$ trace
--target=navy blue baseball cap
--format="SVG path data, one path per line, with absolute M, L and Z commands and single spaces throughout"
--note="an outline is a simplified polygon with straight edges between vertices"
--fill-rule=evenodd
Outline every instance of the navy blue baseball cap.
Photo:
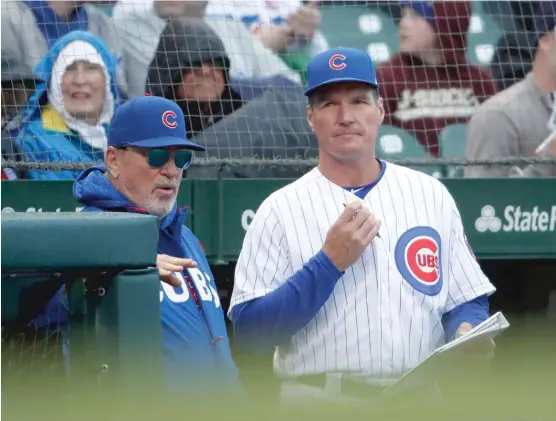
M 198 151 L 206 151 L 204 147 L 189 141 L 186 136 L 186 125 L 183 111 L 175 102 L 161 97 L 153 96 L 135 97 L 121 105 L 115 112 L 108 131 L 108 146 L 119 147 L 128 145 L 137 147 L 150 148 L 177 147 Z
M 342 82 L 360 82 L 378 88 L 376 76 L 376 70 L 368 53 L 359 49 L 339 47 L 327 50 L 314 56 L 309 62 L 307 66 L 307 88 L 305 92 L 306 96 L 315 89 L 330 84 Z

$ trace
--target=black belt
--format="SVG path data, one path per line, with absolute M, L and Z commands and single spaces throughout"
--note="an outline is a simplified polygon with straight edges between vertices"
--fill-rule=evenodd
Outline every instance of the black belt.
M 369 399 L 381 393 L 385 390 L 384 386 L 373 385 L 366 383 L 356 381 L 345 376 L 341 376 L 338 380 L 341 386 L 341 393 L 346 396 Z M 327 381 L 327 374 L 316 374 L 314 375 L 308 375 L 297 377 L 296 380 L 300 383 L 319 388 L 324 389 Z

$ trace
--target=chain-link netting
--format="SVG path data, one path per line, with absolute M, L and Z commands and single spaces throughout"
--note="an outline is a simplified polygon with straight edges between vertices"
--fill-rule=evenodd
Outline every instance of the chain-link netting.
M 240 177 L 293 176 L 318 163 L 319 141 L 307 121 L 306 68 L 311 57 L 332 47 L 354 47 L 368 52 L 374 63 L 385 115 L 376 140 L 376 156 L 442 177 L 556 176 L 556 110 L 553 93 L 556 89 L 556 61 L 555 2 L 480 1 L 434 2 L 253 0 L 169 1 L 128 0 L 119 2 L 104 1 L 39 3 L 2 1 L 2 178 L 43 178 L 45 171 L 59 174 L 61 178 L 75 177 L 80 170 L 102 162 L 113 113 L 127 99 L 147 94 L 172 99 L 183 109 L 189 138 L 208 148 L 207 153 L 197 153 L 190 178 L 207 174 L 193 168 L 252 168 L 247 171 L 232 171 Z
M 27 381 L 36 380 L 38 376 L 47 379 L 54 375 L 58 376 L 63 375 L 63 338 L 59 329 L 48 327 L 41 329 L 37 329 L 29 326 L 26 330 L 2 335 L 2 370 L 5 377 L 11 380 L 16 379 L 22 379 Z
M 12 270 L 3 268 L 2 281 L 2 329 L 1 348 L 3 396 L 12 403 L 14 398 L 38 384 L 50 384 L 59 386 L 59 382 L 63 382 L 68 373 L 69 361 L 67 357 L 69 334 L 69 311 L 65 297 L 65 289 L 61 289 L 55 279 L 48 274 L 26 271 Z M 55 296 L 57 289 L 60 300 L 49 304 L 49 300 Z

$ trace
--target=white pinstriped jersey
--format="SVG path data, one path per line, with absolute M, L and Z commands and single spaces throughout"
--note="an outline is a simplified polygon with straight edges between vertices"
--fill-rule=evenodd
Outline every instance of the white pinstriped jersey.
M 336 285 L 332 295 L 308 325 L 293 336 L 289 345 L 277 347 L 274 360 L 274 370 L 279 376 L 288 377 L 319 373 L 356 373 L 386 384 L 397 378 L 422 361 L 444 341 L 444 332 L 441 322 L 442 315 L 463 303 L 485 294 L 491 294 L 496 290 L 482 272 L 466 240 L 459 212 L 451 195 L 439 181 L 423 173 L 387 163 L 384 175 L 362 200 L 382 222 L 380 233 L 357 261 L 347 269 Z M 235 279 L 229 315 L 233 306 L 267 294 L 285 282 L 321 249 L 329 229 L 343 211 L 344 204 L 353 200 L 355 195 L 327 180 L 316 167 L 301 178 L 270 195 L 261 205 L 247 231 L 236 268 Z

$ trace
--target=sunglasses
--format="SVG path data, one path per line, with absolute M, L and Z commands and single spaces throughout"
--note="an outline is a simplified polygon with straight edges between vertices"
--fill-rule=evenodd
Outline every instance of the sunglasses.
M 183 149 L 172 151 L 167 149 L 148 149 L 147 154 L 147 160 L 150 166 L 154 168 L 160 168 L 166 164 L 170 158 L 173 151 L 174 156 L 173 155 L 175 164 L 178 169 L 186 169 L 190 166 L 192 159 L 194 153 L 190 150 L 183 150 Z
M 168 162 L 172 153 L 175 165 L 179 169 L 186 169 L 190 166 L 193 156 L 193 151 L 181 149 L 177 150 L 172 150 L 161 148 L 156 148 L 152 149 L 140 149 L 141 153 L 146 156 L 148 164 L 153 168 L 161 168 Z M 127 146 L 122 148 L 123 149 L 129 148 Z

